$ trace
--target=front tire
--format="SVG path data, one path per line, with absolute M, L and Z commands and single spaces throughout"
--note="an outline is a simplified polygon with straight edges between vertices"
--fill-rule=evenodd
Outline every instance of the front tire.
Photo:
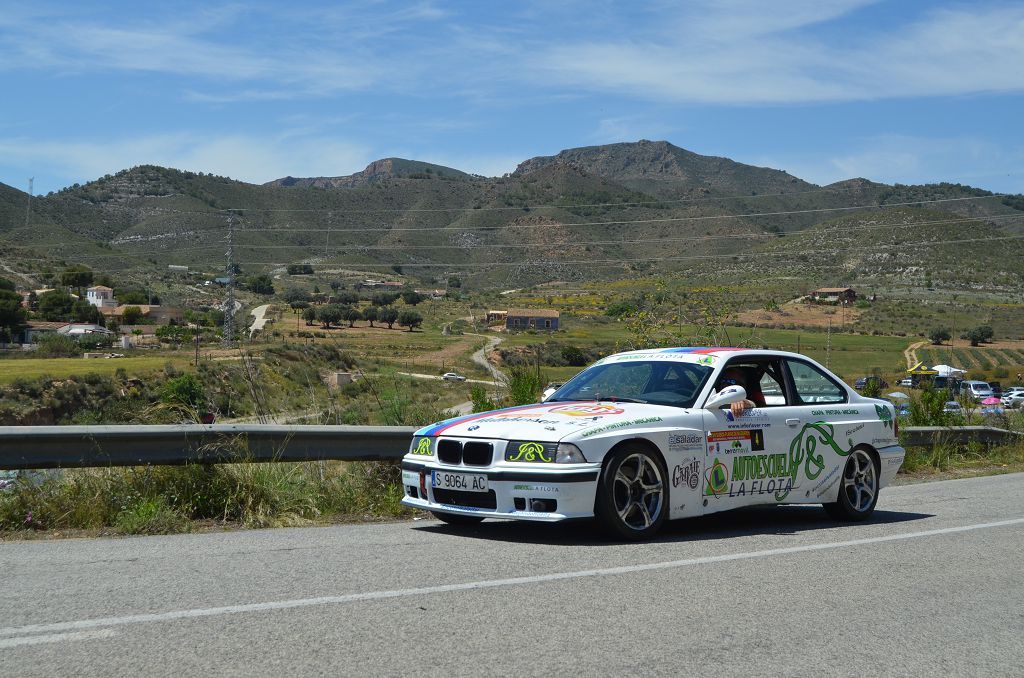
M 664 464 L 659 455 L 640 445 L 625 445 L 614 452 L 604 467 L 599 481 L 595 507 L 595 513 L 602 528 L 613 537 L 629 541 L 637 541 L 651 537 L 658 531 L 666 519 L 668 511 L 668 491 Z
M 474 525 L 484 521 L 483 517 L 465 515 L 448 513 L 437 511 L 431 511 L 434 517 L 445 523 L 458 526 Z
M 843 472 L 837 502 L 823 504 L 824 509 L 833 518 L 844 521 L 863 521 L 871 516 L 877 503 L 879 487 L 879 474 L 877 466 L 872 456 L 867 450 L 858 448 L 851 452 Z

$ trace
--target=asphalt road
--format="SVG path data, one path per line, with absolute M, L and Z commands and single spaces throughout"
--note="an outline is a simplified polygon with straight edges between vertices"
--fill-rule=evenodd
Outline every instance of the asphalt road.
M 638 545 L 607 543 L 587 524 L 551 526 L 493 522 L 463 530 L 432 521 L 140 538 L 1 543 L 0 674 L 14 676 L 101 675 L 445 675 L 1020 675 L 1024 660 L 1024 474 L 889 488 L 883 492 L 874 521 L 864 525 L 836 525 L 817 507 L 759 508 L 674 523 L 656 542 Z

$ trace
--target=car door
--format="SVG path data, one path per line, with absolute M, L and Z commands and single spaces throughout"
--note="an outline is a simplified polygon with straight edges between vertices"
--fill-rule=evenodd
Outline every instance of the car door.
M 772 356 L 746 355 L 730 360 L 722 371 L 734 366 L 748 373 L 756 372 L 756 389 L 763 394 L 763 405 L 749 409 L 735 417 L 729 408 L 704 411 L 707 434 L 707 454 L 705 463 L 703 501 L 705 514 L 757 503 L 774 502 L 785 496 L 784 488 L 789 487 L 789 466 L 786 455 L 789 436 L 785 432 L 787 413 L 791 408 L 782 358 Z
M 795 357 L 784 359 L 790 402 L 782 414 L 783 425 L 773 431 L 773 446 L 786 451 L 790 486 L 786 494 L 777 497 L 779 501 L 820 503 L 834 500 L 847 458 L 858 442 L 872 442 L 884 435 L 891 436 L 894 429 L 890 408 L 879 405 L 851 402 L 847 389 L 832 375 L 809 361 Z

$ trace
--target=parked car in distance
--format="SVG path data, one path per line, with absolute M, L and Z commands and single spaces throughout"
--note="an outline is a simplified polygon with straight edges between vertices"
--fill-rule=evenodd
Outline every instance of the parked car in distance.
M 898 382 L 898 386 L 912 388 L 916 387 L 916 383 L 913 377 L 905 377 Z
M 931 381 L 931 385 L 936 390 L 947 389 L 951 397 L 959 397 L 962 389 L 962 379 L 955 377 L 934 376 Z
M 1001 400 L 1002 405 L 1007 408 L 1015 408 L 1020 407 L 1023 402 L 1024 404 L 1024 387 L 1012 387 L 1003 393 Z
M 958 401 L 947 401 L 944 405 L 943 411 L 946 413 L 962 413 L 963 409 Z
M 454 372 L 446 372 L 441 378 L 446 381 L 465 381 L 466 377 Z
M 862 390 L 870 383 L 877 383 L 880 388 L 886 388 L 890 385 L 885 380 L 875 375 L 858 378 L 854 383 L 855 389 Z
M 987 382 L 974 380 L 966 380 L 961 382 L 960 387 L 961 392 L 974 400 L 979 402 L 986 398 L 993 397 L 992 387 Z
M 993 396 L 997 397 L 1001 397 L 1003 390 L 1001 386 L 1000 382 L 994 381 L 989 383 L 990 387 L 992 391 Z

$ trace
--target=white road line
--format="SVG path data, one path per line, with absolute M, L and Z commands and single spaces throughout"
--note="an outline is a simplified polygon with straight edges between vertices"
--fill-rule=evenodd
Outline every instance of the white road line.
M 442 593 L 541 583 L 672 569 L 704 564 L 753 559 L 858 546 L 952 534 L 1022 524 L 1024 517 L 993 522 L 860 539 L 670 561 L 494 580 L 488 580 L 406 589 L 378 591 L 341 595 L 172 611 L 0 628 L 0 636 L 16 636 L 28 634 L 56 633 L 119 626 L 275 610 L 290 609 L 429 595 Z
M 86 631 L 17 637 L 0 639 L 0 649 L 6 649 L 21 646 L 71 641 L 88 640 L 111 637 L 117 633 L 112 629 L 106 628 Z

